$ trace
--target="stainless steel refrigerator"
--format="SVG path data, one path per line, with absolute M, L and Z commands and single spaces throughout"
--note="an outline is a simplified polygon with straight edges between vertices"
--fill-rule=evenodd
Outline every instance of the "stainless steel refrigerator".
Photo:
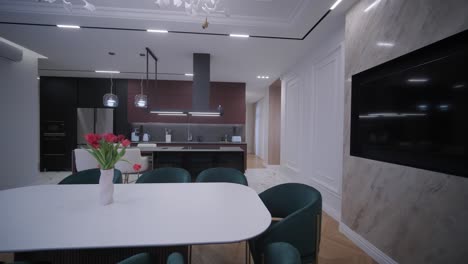
M 77 108 L 77 146 L 86 145 L 85 135 L 89 133 L 95 133 L 100 134 L 109 133 L 113 133 L 114 109 L 104 108 Z

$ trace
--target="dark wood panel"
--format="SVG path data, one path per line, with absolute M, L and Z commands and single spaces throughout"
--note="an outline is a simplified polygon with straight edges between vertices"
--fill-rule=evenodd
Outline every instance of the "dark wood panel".
M 236 83 L 212 82 L 210 90 L 210 108 L 216 110 L 219 105 L 223 105 L 225 115 L 221 117 L 185 117 L 163 116 L 149 113 L 149 109 L 171 110 L 190 110 L 192 106 L 192 81 L 176 81 L 162 80 L 157 82 L 157 88 L 154 81 L 149 82 L 148 89 L 145 85 L 144 93 L 148 95 L 149 101 L 149 108 L 145 109 L 136 108 L 133 102 L 134 96 L 140 92 L 140 80 L 129 80 L 128 87 L 128 119 L 129 123 L 140 122 L 184 123 L 234 124 L 245 124 L 245 83 Z
M 280 148 L 281 126 L 281 80 L 276 80 L 269 88 L 269 124 L 268 151 L 268 164 L 276 165 L 280 165 Z

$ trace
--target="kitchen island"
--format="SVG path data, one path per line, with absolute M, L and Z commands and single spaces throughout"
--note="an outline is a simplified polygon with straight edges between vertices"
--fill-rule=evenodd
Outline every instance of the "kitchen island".
M 142 153 L 151 153 L 153 162 L 153 169 L 165 167 L 176 167 L 183 168 L 190 172 L 193 181 L 201 171 L 209 168 L 220 167 L 234 168 L 244 173 L 246 169 L 245 150 L 238 146 L 227 146 L 205 145 L 192 144 L 188 146 L 167 146 L 147 147 L 139 147 Z

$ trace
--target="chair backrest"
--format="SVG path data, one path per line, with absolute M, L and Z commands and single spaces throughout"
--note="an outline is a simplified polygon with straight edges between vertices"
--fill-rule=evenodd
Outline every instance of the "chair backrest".
M 98 184 L 99 182 L 100 174 L 100 170 L 98 169 L 88 169 L 90 170 L 86 170 L 78 172 L 69 176 L 62 180 L 59 184 Z M 122 182 L 122 175 L 120 171 L 116 169 L 114 169 L 114 175 L 113 182 L 117 184 Z
M 168 256 L 166 264 L 183 264 L 185 263 L 184 258 L 181 254 L 177 252 L 173 252 Z
M 119 170 L 123 173 L 135 173 L 133 166 L 136 163 L 141 164 L 142 162 L 141 152 L 140 149 L 136 148 L 127 148 L 125 154 L 122 158 L 123 160 L 120 161 L 115 164 L 115 168 Z
M 281 242 L 276 242 L 267 245 L 264 253 L 265 259 L 264 263 L 267 264 L 302 264 L 302 263 L 299 251 L 289 243 Z
M 161 168 L 151 171 L 142 174 L 136 182 L 137 183 L 187 183 L 191 182 L 191 176 L 189 172 L 181 168 L 177 168 L 168 167 L 164 168 Z
M 261 235 L 264 237 L 257 241 L 262 244 L 268 241 L 278 241 L 287 242 L 294 246 L 300 253 L 303 261 L 309 261 L 317 257 L 317 249 L 320 242 L 320 232 L 322 208 L 322 198 L 320 192 L 314 188 L 305 184 L 295 183 L 287 183 L 275 186 L 258 195 L 263 202 L 273 217 L 284 218 L 270 227 L 266 232 Z M 256 248 L 261 248 L 267 245 L 255 245 Z
M 201 172 L 198 176 L 195 182 L 222 182 L 235 183 L 244 185 L 248 186 L 247 180 L 244 174 L 238 170 L 231 168 L 224 168 L 220 167 L 218 168 L 213 168 L 207 169 Z
M 98 168 L 98 163 L 96 160 L 87 150 L 83 149 L 76 149 L 74 150 L 75 164 L 76 169 L 78 172 L 86 170 Z
M 285 183 L 273 187 L 263 192 L 259 196 L 274 218 L 275 217 L 284 218 L 293 213 L 299 210 L 307 208 L 311 208 L 317 211 L 317 214 L 321 212 L 322 197 L 319 191 L 312 187 L 304 184 L 296 183 Z
M 149 264 L 154 263 L 154 260 L 149 253 L 141 253 L 136 255 L 135 255 L 124 260 L 118 263 L 119 264 Z

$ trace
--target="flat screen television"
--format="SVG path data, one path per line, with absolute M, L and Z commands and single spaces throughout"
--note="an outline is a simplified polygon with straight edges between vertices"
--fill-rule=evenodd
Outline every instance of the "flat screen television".
M 468 157 L 467 153 L 468 133 L 468 102 L 467 98 L 468 80 L 468 30 L 462 32 L 352 76 L 351 138 L 350 153 L 353 156 L 392 163 L 465 177 L 468 177 Z

